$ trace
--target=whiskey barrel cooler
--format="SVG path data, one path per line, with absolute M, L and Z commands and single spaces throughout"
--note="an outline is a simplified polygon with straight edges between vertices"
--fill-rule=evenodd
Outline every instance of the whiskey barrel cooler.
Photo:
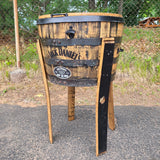
M 118 59 L 120 49 L 120 45 L 122 37 L 123 25 L 123 20 L 122 16 L 118 14 L 102 13 L 69 13 L 67 14 L 60 14 L 44 15 L 40 16 L 37 22 L 39 35 L 41 43 L 42 51 L 47 74 L 47 78 L 52 82 L 57 84 L 71 86 L 88 86 L 97 85 L 97 79 L 99 63 L 100 55 L 101 51 L 102 39 L 105 38 L 114 42 L 114 46 L 113 61 L 107 65 L 112 65 L 111 80 L 113 80 L 115 75 Z

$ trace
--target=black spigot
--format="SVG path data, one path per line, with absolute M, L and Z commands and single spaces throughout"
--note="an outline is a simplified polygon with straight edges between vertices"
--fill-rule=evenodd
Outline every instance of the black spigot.
M 74 28 L 71 26 L 68 28 L 70 29 L 65 32 L 69 37 L 71 39 L 73 39 L 75 35 L 76 31 L 72 29 Z

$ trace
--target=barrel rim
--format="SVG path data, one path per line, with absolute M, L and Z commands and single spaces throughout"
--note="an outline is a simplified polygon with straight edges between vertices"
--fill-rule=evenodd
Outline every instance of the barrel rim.
M 39 16 L 39 18 L 37 22 L 38 25 L 48 24 L 57 23 L 68 23 L 66 22 L 70 23 L 75 22 L 73 23 L 84 22 L 99 22 L 103 21 L 112 22 L 120 22 L 124 23 L 123 17 L 122 16 L 118 14 L 102 13 L 97 13 L 91 12 L 93 13 L 73 13 L 65 14 L 66 16 L 62 15 L 64 16 L 59 16 L 53 17 L 50 15 Z
M 62 15 L 58 15 L 55 17 L 60 17 L 65 14 L 67 14 L 69 16 L 108 16 L 119 17 L 123 18 L 123 16 L 119 14 L 114 13 L 110 13 L 98 12 L 76 12 L 74 13 L 62 13 Z M 45 15 L 41 15 L 40 14 L 39 19 L 50 18 L 51 18 L 51 14 L 47 14 Z

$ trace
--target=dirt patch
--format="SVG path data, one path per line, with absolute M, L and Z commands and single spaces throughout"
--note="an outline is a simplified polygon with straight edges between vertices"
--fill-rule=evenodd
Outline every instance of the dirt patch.
M 114 105 L 132 105 L 155 106 L 160 106 L 160 97 L 159 99 L 160 91 L 160 84 L 150 84 L 146 82 L 142 79 L 134 79 L 126 74 L 122 74 L 118 73 L 115 81 L 114 82 Z M 46 100 L 45 93 L 42 76 L 41 71 L 39 71 L 33 75 L 29 78 L 27 77 L 21 82 L 17 83 L 13 83 L 8 80 L 0 80 L 0 104 L 10 104 L 19 105 L 23 107 L 34 107 L 44 105 L 46 105 Z M 76 106 L 87 105 L 95 105 L 96 97 L 96 86 L 91 87 L 76 87 Z M 49 82 L 49 86 L 51 97 L 51 105 L 67 105 L 68 101 L 68 96 L 67 94 L 68 88 L 65 86 L 56 85 Z

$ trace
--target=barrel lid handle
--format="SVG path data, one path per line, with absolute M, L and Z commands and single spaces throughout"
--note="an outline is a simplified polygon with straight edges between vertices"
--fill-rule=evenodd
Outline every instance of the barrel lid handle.
M 68 16 L 68 13 L 61 13 L 63 14 L 59 13 L 54 13 L 56 14 L 51 14 L 51 18 L 53 18 L 55 16 Z

